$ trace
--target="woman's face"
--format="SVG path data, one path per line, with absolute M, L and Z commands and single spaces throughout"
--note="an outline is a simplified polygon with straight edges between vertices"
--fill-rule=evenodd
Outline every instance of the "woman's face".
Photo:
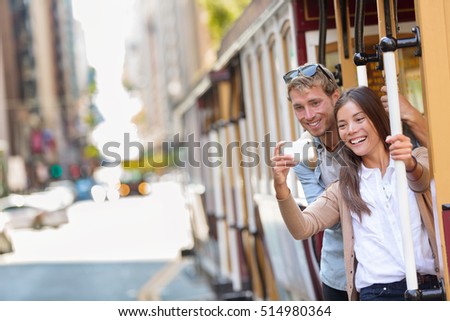
M 362 110 L 360 106 L 351 100 L 350 100 L 341 107 L 337 113 L 337 123 L 339 135 L 340 137 L 351 150 L 358 156 L 365 156 L 373 152 L 378 144 L 383 144 L 372 122 Z

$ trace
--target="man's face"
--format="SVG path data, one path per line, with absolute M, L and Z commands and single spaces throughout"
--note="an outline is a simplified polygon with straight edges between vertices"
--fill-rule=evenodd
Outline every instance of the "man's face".
M 296 117 L 305 130 L 306 130 L 312 135 L 316 137 L 321 137 L 328 131 L 336 132 L 333 112 L 335 103 L 339 97 L 339 92 L 336 90 L 331 97 L 327 96 L 325 92 L 320 87 L 314 86 L 314 87 L 300 91 L 294 89 L 289 92 L 289 94 Z

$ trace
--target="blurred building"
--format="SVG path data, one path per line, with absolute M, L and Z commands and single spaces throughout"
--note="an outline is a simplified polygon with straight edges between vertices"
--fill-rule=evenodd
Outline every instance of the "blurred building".
M 72 145 L 77 146 L 76 152 L 80 152 L 76 157 L 81 158 L 77 164 L 80 170 L 80 175 L 88 175 L 92 172 L 87 168 L 86 150 L 91 140 L 90 134 L 101 119 L 97 108 L 93 102 L 93 96 L 95 89 L 92 89 L 95 82 L 95 70 L 89 66 L 86 54 L 86 46 L 84 32 L 80 22 L 73 20 L 73 27 L 74 60 L 76 61 L 75 70 L 77 96 L 75 96 L 75 107 L 72 111 L 76 112 L 74 116 L 74 125 L 72 139 Z
M 141 137 L 147 142 L 152 142 L 156 148 L 164 141 L 172 141 L 174 132 L 173 113 L 177 105 L 197 86 L 206 70 L 211 66 L 215 58 L 215 52 L 211 45 L 207 23 L 207 17 L 195 0 L 136 0 L 134 24 L 127 41 L 124 77 L 125 86 L 130 90 L 139 94 L 144 104 L 141 116 L 137 123 Z
M 5 88 L 9 130 L 9 149 L 11 155 L 22 157 L 27 165 L 30 186 L 42 185 L 35 168 L 57 166 L 57 170 L 51 173 L 55 176 L 68 177 L 68 169 L 71 164 L 80 162 L 80 139 L 78 109 L 80 91 L 75 49 L 74 26 L 72 13 L 71 0 L 0 0 L 0 28 L 2 37 L 6 84 Z

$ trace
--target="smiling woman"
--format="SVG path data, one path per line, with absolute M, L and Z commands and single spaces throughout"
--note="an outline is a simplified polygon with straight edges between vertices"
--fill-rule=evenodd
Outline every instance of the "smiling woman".
M 379 145 L 380 141 L 380 136 L 377 135 L 376 130 L 373 124 L 368 118 L 359 105 L 352 101 L 348 101 L 346 105 L 347 108 L 339 113 L 338 122 L 339 136 L 355 154 L 359 156 L 366 155 L 370 150 L 376 146 L 383 148 L 383 144 Z

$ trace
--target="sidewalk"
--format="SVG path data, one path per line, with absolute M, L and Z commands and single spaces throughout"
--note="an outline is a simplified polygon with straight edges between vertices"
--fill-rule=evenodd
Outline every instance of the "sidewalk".
M 156 274 L 144 285 L 139 294 L 138 299 L 142 301 L 206 301 L 217 300 L 216 296 L 211 287 L 207 276 L 197 269 L 195 265 L 195 257 L 181 257 L 176 260 L 168 264 Z

